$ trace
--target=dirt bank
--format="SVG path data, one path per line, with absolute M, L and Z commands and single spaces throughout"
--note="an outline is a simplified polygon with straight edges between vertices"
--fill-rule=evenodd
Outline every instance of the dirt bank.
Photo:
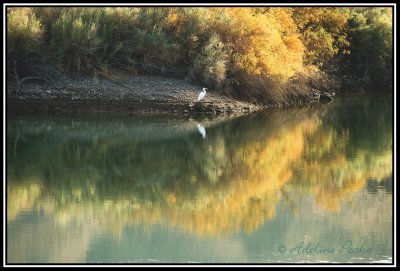
M 27 81 L 17 89 L 16 85 L 9 84 L 7 88 L 7 113 L 20 112 L 78 113 L 82 112 L 128 114 L 150 115 L 155 114 L 208 114 L 212 115 L 227 114 L 236 114 L 256 111 L 262 109 L 262 106 L 235 100 L 217 93 L 210 89 L 201 103 L 195 103 L 201 87 L 190 84 L 183 80 L 158 76 L 149 76 L 141 75 L 128 77 L 116 80 L 110 80 L 92 77 L 73 77 L 62 76 L 53 82 Z

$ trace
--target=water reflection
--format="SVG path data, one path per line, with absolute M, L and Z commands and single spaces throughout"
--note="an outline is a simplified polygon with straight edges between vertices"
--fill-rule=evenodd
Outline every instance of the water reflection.
M 204 139 L 206 136 L 206 131 L 204 127 L 205 126 L 200 125 L 202 124 L 197 123 L 197 127 L 199 132 L 202 136 Z
M 119 119 L 19 118 L 9 120 L 7 132 L 7 183 L 8 261 L 13 262 L 63 262 L 110 261 L 109 255 L 85 257 L 96 251 L 120 251 L 114 260 L 123 262 L 122 255 L 129 261 L 150 261 L 150 257 L 158 261 L 239 261 L 276 262 L 291 259 L 277 253 L 278 242 L 303 240 L 305 234 L 310 238 L 331 242 L 340 237 L 357 239 L 360 233 L 370 242 L 390 243 L 387 247 L 374 254 L 374 258 L 381 259 L 391 254 L 392 114 L 391 101 L 373 101 L 368 99 L 346 103 L 332 103 L 319 108 L 314 107 L 272 111 L 226 121 L 202 120 L 203 126 L 196 122 L 202 138 L 193 129 L 196 120 Z M 150 245 L 148 253 L 140 252 L 139 247 L 166 238 L 163 234 L 174 236 L 167 245 L 174 247 L 176 242 L 182 242 L 183 250 L 172 255 L 171 249 L 158 253 Z M 340 255 L 315 255 L 309 261 L 333 260 Z M 193 244 L 201 242 L 202 250 L 190 255 Z M 119 250 L 124 245 L 136 253 L 128 256 Z M 119 244 L 106 242 L 108 232 Z M 102 240 L 97 249 L 92 247 L 92 243 Z M 207 141 L 203 140 L 206 134 L 204 126 L 208 129 Z M 344 254 L 338 261 L 348 261 Z M 350 259 L 361 262 L 369 259 Z M 291 255 L 296 262 L 302 260 Z M 229 246 L 222 240 L 229 240 Z M 363 227 L 357 226 L 362 221 Z

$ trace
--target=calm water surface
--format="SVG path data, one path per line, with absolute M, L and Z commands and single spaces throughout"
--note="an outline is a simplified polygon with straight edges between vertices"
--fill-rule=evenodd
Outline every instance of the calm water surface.
M 7 127 L 7 263 L 253 263 L 322 262 L 357 263 L 392 262 L 392 175 L 392 133 L 393 113 L 392 100 L 376 100 L 363 98 L 344 101 L 336 100 L 328 105 L 269 111 L 229 120 L 113 117 L 9 117 Z

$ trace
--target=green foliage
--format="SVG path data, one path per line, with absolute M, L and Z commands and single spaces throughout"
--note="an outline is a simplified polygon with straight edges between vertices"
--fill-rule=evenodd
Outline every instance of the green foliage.
M 204 82 L 205 85 L 216 89 L 221 89 L 226 78 L 227 66 L 226 67 L 227 59 L 227 54 L 224 48 L 224 44 L 220 40 L 219 36 L 215 33 L 211 35 L 211 36 L 208 42 L 203 49 L 202 53 L 196 56 L 193 62 L 193 65 L 189 73 L 189 79 L 194 82 Z
M 393 83 L 392 71 L 393 71 L 392 59 L 393 51 L 392 16 L 392 8 L 360 8 L 351 11 L 349 21 L 349 36 L 351 43 L 351 54 L 349 58 L 348 72 L 362 78 L 364 82 L 373 86 L 382 85 L 389 88 Z
M 8 20 L 7 21 L 7 46 L 11 52 L 8 52 L 12 54 L 15 52 L 30 51 L 34 49 L 39 47 L 41 40 L 43 32 L 41 24 L 33 13 L 29 8 L 8 8 L 7 11 Z
M 100 66 L 102 63 L 97 54 L 102 45 L 102 40 L 98 34 L 99 21 L 103 12 L 99 9 L 86 8 L 81 10 L 72 12 L 67 12 L 63 14 L 57 19 L 52 28 L 52 34 L 51 47 L 54 54 L 54 58 L 64 71 L 73 72 L 80 72 L 93 71 L 97 69 L 101 69 Z
M 7 8 L 7 15 L 7 69 L 11 74 L 17 66 L 21 75 L 29 74 L 30 72 L 29 67 L 32 63 L 41 61 L 41 56 L 43 32 L 42 26 L 30 8 Z
M 176 67 L 180 53 L 179 51 L 180 47 L 175 40 L 173 36 L 169 33 L 167 31 L 168 24 L 167 23 L 169 9 L 161 8 L 147 9 L 141 8 L 137 17 L 136 25 L 133 37 L 135 41 L 135 50 L 134 55 L 140 66 L 143 71 L 149 73 L 160 73 L 164 74 L 172 70 Z

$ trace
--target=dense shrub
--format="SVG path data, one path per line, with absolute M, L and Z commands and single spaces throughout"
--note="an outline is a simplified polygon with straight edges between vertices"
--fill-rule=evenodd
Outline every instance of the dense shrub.
M 347 54 L 349 43 L 347 39 L 347 22 L 348 16 L 347 9 L 343 8 L 325 7 L 326 8 L 304 7 L 298 7 L 293 9 L 293 18 L 297 25 L 302 35 L 303 42 L 307 48 L 305 55 L 305 60 L 306 64 L 316 65 L 321 67 L 330 60 L 339 55 Z
M 373 9 L 365 8 L 360 8 L 350 11 L 351 16 L 349 20 L 349 37 L 351 45 L 350 49 L 351 53 L 348 60 L 347 73 L 360 77 L 365 85 L 378 88 L 381 86 L 390 90 L 393 83 L 393 45 L 392 22 L 392 8 L 377 8 Z
M 196 7 L 51 7 L 9 7 L 7 11 L 7 55 L 9 71 L 17 69 L 21 76 L 29 75 L 29 70 L 41 71 L 31 64 L 43 64 L 50 65 L 65 73 L 87 74 L 111 78 L 116 74 L 129 73 L 159 74 L 185 78 L 196 84 L 206 86 L 222 93 L 228 93 L 242 99 L 265 103 L 283 103 L 308 97 L 312 91 L 312 81 L 328 80 L 327 71 L 340 71 L 364 78 L 366 82 L 381 82 L 385 85 L 391 85 L 392 53 L 392 11 L 387 8 L 267 7 L 247 8 L 231 7 L 227 8 L 215 7 L 202 8 Z M 337 68 L 344 65 L 348 70 Z
M 44 32 L 41 24 L 30 8 L 9 8 L 7 12 L 7 66 L 8 74 L 15 77 L 15 71 L 18 70 L 21 77 L 22 76 L 31 75 L 32 70 L 30 68 L 33 63 L 41 62 L 41 56 L 43 41 L 43 36 Z

